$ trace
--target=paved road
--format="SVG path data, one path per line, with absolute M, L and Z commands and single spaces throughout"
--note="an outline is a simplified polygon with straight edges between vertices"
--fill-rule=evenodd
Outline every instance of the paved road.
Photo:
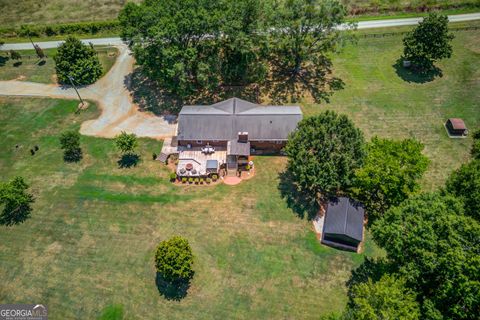
M 419 17 L 417 18 L 391 19 L 380 20 L 364 21 L 358 22 L 358 29 L 364 29 L 377 28 L 390 27 L 415 25 L 424 18 Z M 91 42 L 95 45 L 119 45 L 123 44 L 122 40 L 116 36 L 111 38 L 85 39 L 81 40 L 85 43 Z M 449 15 L 449 22 L 457 22 L 479 20 L 480 18 L 480 13 L 470 13 L 472 14 Z M 33 49 L 31 43 L 16 43 L 14 44 L 6 44 L 0 48 L 0 50 L 18 50 Z M 48 41 L 44 42 L 36 42 L 43 48 L 54 48 L 59 46 L 64 41 Z
M 111 138 L 123 131 L 134 133 L 138 136 L 143 137 L 160 138 L 172 136 L 175 130 L 175 126 L 169 123 L 168 119 L 140 111 L 133 102 L 128 87 L 134 63 L 134 59 L 125 45 L 118 45 L 119 54 L 114 65 L 105 76 L 92 85 L 80 88 L 80 93 L 83 98 L 95 101 L 102 111 L 99 118 L 81 123 L 80 134 Z M 11 96 L 37 96 L 57 98 L 77 99 L 75 92 L 71 87 L 64 87 L 54 84 L 44 84 L 14 80 L 10 81 L 0 81 L 0 95 Z
M 366 21 L 358 22 L 358 29 L 364 29 L 377 28 L 402 26 L 415 25 L 423 19 L 421 16 L 417 18 L 411 18 L 383 20 L 378 20 Z M 476 20 L 480 20 L 480 13 L 473 13 L 469 14 L 452 15 L 448 16 L 450 22 L 459 22 Z

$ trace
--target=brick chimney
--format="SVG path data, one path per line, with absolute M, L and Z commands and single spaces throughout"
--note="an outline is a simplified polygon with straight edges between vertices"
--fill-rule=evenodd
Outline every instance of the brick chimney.
M 248 142 L 248 132 L 238 132 L 238 142 L 242 142 L 244 143 Z

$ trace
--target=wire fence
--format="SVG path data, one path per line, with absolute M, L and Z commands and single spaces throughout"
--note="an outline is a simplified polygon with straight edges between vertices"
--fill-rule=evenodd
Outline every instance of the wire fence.
M 359 38 L 380 38 L 392 36 L 404 35 L 408 33 L 410 31 L 403 31 L 401 32 L 394 32 L 374 33 L 367 33 L 358 35 Z M 453 32 L 461 31 L 474 30 L 479 30 L 480 26 L 470 26 L 466 27 L 450 28 L 449 30 Z

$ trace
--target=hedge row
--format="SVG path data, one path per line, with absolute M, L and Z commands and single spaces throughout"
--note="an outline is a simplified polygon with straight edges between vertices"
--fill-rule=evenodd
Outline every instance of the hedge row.
M 30 36 L 35 37 L 55 36 L 60 35 L 77 34 L 94 35 L 101 32 L 116 32 L 120 33 L 120 26 L 118 20 L 112 20 L 108 21 L 90 22 L 67 23 L 43 25 L 23 25 L 19 28 L 0 28 L 0 37 L 10 38 L 11 37 L 26 37 Z

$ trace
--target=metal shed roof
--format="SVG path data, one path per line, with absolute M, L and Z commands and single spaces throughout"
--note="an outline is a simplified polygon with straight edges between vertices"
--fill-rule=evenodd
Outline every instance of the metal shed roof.
M 327 208 L 323 232 L 326 234 L 336 234 L 345 235 L 351 238 L 359 241 L 363 241 L 363 230 L 364 210 L 360 203 L 346 197 L 339 197 L 331 200 L 328 205 Z
M 467 129 L 465 124 L 463 120 L 459 118 L 451 118 L 447 120 L 451 123 L 453 129 L 458 130 L 465 130 Z
M 251 103 L 247 101 L 236 98 L 232 98 L 209 106 L 184 106 L 179 114 L 178 123 L 178 140 L 220 140 L 225 141 L 237 139 L 238 132 L 248 132 L 249 140 L 286 140 L 290 132 L 294 131 L 298 123 L 303 117 L 300 107 L 296 106 L 264 106 Z

